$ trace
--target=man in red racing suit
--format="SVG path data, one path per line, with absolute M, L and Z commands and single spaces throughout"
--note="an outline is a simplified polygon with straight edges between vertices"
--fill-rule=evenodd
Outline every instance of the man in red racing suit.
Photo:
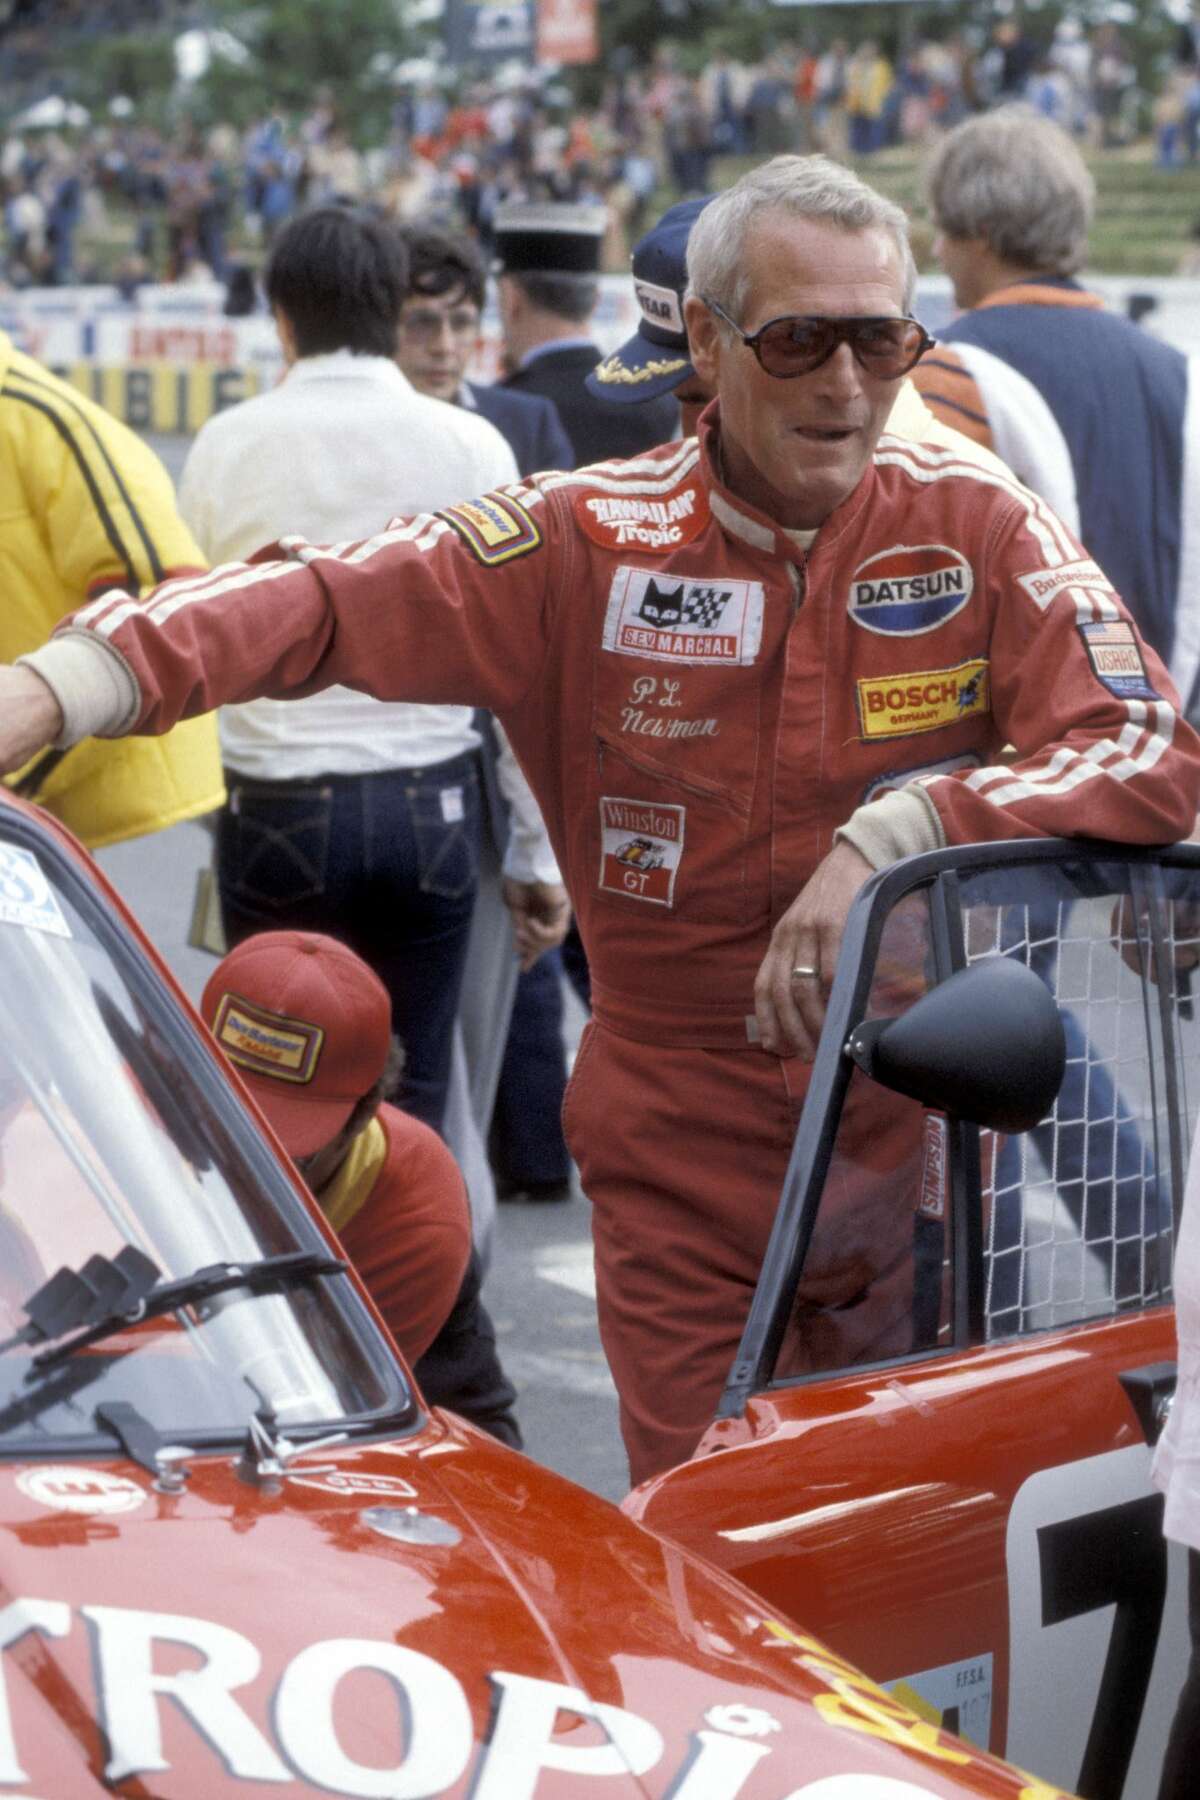
M 773 380 L 743 339 L 716 342 L 688 299 L 694 342 L 719 390 L 695 440 L 569 474 L 547 474 L 434 515 L 394 523 L 367 542 L 324 549 L 290 538 L 246 564 L 163 585 L 144 601 L 106 595 L 0 683 L 0 763 L 56 731 L 157 732 L 226 701 L 313 691 L 339 681 L 383 698 L 484 704 L 500 716 L 537 796 L 574 903 L 593 974 L 593 1020 L 582 1043 L 564 1113 L 568 1138 L 593 1206 L 600 1316 L 635 1481 L 687 1456 L 714 1411 L 757 1277 L 805 1086 L 819 1003 L 850 898 L 872 867 L 941 843 L 1080 833 L 1138 843 L 1174 842 L 1191 828 L 1200 795 L 1200 743 L 1177 716 L 1173 689 L 1099 569 L 1043 503 L 1010 478 L 961 463 L 956 452 L 880 436 L 892 388 L 860 365 L 869 343 L 845 339 L 803 380 Z M 891 208 L 880 227 L 772 215 L 752 239 L 746 329 L 795 308 L 794 326 L 902 317 L 904 281 L 879 248 L 897 232 Z M 863 1290 L 862 1247 L 833 1243 L 808 1276 L 828 1347 L 840 1306 Z M 806 469 L 795 504 L 767 428 L 781 416 L 792 434 L 781 453 Z M 800 227 L 818 247 L 822 272 L 808 276 L 783 254 Z M 857 1355 L 896 1323 L 890 1313 L 873 1326 L 852 1307 Z M 765 168 L 821 165 L 820 181 L 862 184 L 818 158 L 782 158 Z M 897 1147 L 873 1120 L 872 1155 L 895 1167 Z M 897 1238 L 879 1232 L 878 1267 L 894 1262 Z M 770 473 L 770 509 L 755 470 Z M 802 498 L 820 492 L 817 521 Z

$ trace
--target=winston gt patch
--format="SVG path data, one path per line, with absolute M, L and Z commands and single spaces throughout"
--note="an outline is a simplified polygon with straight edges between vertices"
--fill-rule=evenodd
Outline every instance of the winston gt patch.
M 1156 699 L 1160 697 L 1150 684 L 1142 655 L 1132 626 L 1124 620 L 1081 623 L 1078 628 L 1094 673 L 1103 686 L 1119 698 Z
M 600 798 L 601 846 L 600 888 L 633 899 L 671 907 L 676 873 L 682 858 L 686 810 L 683 806 L 605 796 Z
M 910 672 L 901 675 L 862 679 L 856 682 L 862 739 L 867 740 L 911 735 L 939 729 L 989 710 L 988 662 L 983 659 L 973 659 L 948 669 Z
M 541 534 L 532 517 L 521 504 L 511 497 L 491 494 L 441 510 L 437 515 L 453 527 L 479 562 L 488 566 L 504 563 L 532 552 L 542 544 Z
M 687 579 L 621 565 L 613 576 L 603 628 L 602 645 L 608 651 L 658 661 L 695 665 L 746 665 L 754 663 L 761 644 L 764 598 L 762 583 L 716 577 Z
M 221 998 L 213 1025 L 214 1035 L 234 1063 L 245 1069 L 296 1084 L 307 1084 L 313 1077 L 325 1035 L 323 1029 L 308 1022 L 288 1018 L 261 1008 L 232 993 Z

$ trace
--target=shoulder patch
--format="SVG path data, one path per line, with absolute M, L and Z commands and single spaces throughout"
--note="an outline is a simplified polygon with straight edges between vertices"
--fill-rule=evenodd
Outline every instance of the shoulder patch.
M 1078 628 L 1094 673 L 1103 686 L 1119 698 L 1161 699 L 1150 683 L 1136 635 L 1131 624 L 1123 619 L 1080 623 Z
M 582 492 L 574 501 L 575 518 L 584 535 L 603 548 L 664 554 L 696 538 L 710 521 L 706 491 L 698 480 L 685 481 L 666 494 L 640 492 Z
M 1060 592 L 1070 588 L 1082 588 L 1112 595 L 1115 591 L 1105 574 L 1093 560 L 1083 559 L 1017 576 L 1016 579 L 1039 608 L 1045 611 Z
M 511 497 L 490 494 L 441 510 L 435 515 L 452 526 L 478 561 L 486 566 L 501 564 L 530 553 L 542 545 L 542 536 L 533 518 L 521 503 Z

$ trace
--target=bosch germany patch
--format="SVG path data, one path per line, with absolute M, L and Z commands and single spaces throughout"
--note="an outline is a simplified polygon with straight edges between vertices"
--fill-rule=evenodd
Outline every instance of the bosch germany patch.
M 600 889 L 643 901 L 670 907 L 673 903 L 675 877 L 682 857 L 686 810 L 683 806 L 605 796 L 600 798 L 601 846 Z
M 1110 692 L 1121 698 L 1139 698 L 1156 699 L 1161 697 L 1150 684 L 1141 651 L 1132 626 L 1125 620 L 1081 623 L 1078 628 L 1093 670 L 1098 679 Z
M 325 1035 L 321 1028 L 313 1024 L 269 1012 L 233 994 L 225 994 L 221 1000 L 213 1023 L 213 1033 L 232 1061 L 244 1068 L 298 1084 L 306 1084 L 312 1079 Z
M 898 675 L 860 679 L 856 682 L 862 739 L 867 740 L 913 735 L 942 728 L 990 710 L 988 667 L 986 659 L 973 659 L 947 669 L 909 672 Z
M 973 572 L 966 558 L 947 545 L 904 546 L 896 545 L 860 563 L 851 580 L 848 611 L 856 623 L 876 633 L 891 636 L 916 636 L 941 626 L 965 607 L 973 591 Z
M 607 651 L 660 661 L 696 665 L 746 665 L 754 663 L 761 643 L 764 601 L 762 583 L 703 577 L 686 579 L 621 565 L 613 576 L 603 628 L 602 643 Z
M 1038 607 L 1044 611 L 1059 593 L 1070 588 L 1081 588 L 1100 591 L 1106 595 L 1112 595 L 1115 591 L 1099 566 L 1091 559 L 1082 559 L 1051 569 L 1043 569 L 1016 576 L 1018 581 Z
M 542 543 L 541 533 L 531 516 L 516 499 L 489 494 L 442 510 L 436 515 L 450 524 L 464 541 L 479 562 L 489 566 L 503 563 L 530 553 Z
M 633 547 L 641 551 L 664 553 L 699 536 L 710 516 L 707 498 L 699 484 L 689 483 L 666 495 L 592 493 L 579 496 L 574 503 L 575 518 L 583 532 L 593 542 L 605 548 Z

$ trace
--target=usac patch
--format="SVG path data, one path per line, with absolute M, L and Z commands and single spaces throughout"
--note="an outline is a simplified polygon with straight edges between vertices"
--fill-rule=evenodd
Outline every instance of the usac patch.
M 542 540 L 541 533 L 529 512 L 514 498 L 493 493 L 443 509 L 435 515 L 452 526 L 478 561 L 487 566 L 502 564 L 528 554 L 540 547 Z
M 603 548 L 633 550 L 640 553 L 665 554 L 696 538 L 709 522 L 708 498 L 698 480 L 683 483 L 667 495 L 630 492 L 583 493 L 574 502 L 575 519 L 586 537 Z
M 1161 697 L 1150 683 L 1135 632 L 1127 620 L 1084 622 L 1078 628 L 1094 673 L 1103 686 L 1119 698 L 1157 699 Z

